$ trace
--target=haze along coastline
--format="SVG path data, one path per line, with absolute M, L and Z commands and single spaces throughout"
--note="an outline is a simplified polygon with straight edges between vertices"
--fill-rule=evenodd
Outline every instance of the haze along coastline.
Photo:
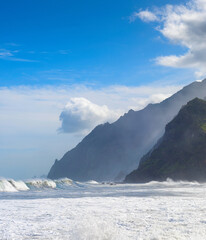
M 159 141 L 154 148 L 145 155 L 141 160 L 138 169 L 129 174 L 126 178 L 125 182 L 145 183 L 151 181 L 164 181 L 168 178 L 178 181 L 191 181 L 206 182 L 206 101 L 196 98 L 182 108 L 178 114 L 166 127 L 164 136 Z
M 206 95 L 206 79 L 201 82 L 194 82 L 188 85 L 167 99 L 157 104 L 150 104 L 142 110 L 138 111 L 131 110 L 115 122 L 111 124 L 108 123 L 98 126 L 89 134 L 74 148 L 66 153 L 60 160 L 56 160 L 54 164 L 49 171 L 48 178 L 55 179 L 66 177 L 79 181 L 87 181 L 92 179 L 98 181 L 120 181 L 124 179 L 126 175 L 138 167 L 141 157 L 145 154 L 155 145 L 158 140 L 164 133 L 164 129 L 167 123 L 171 121 L 181 108 L 185 104 L 196 97 L 203 99 Z

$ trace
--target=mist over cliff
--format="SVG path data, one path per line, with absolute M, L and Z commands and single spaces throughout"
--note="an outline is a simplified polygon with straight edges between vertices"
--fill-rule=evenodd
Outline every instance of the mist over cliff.
M 166 124 L 171 121 L 184 104 L 196 97 L 203 98 L 206 96 L 206 79 L 201 82 L 194 82 L 160 103 L 156 104 L 150 104 L 142 110 L 138 111 L 131 110 L 112 124 L 107 123 L 102 125 L 99 125 L 79 143 L 76 147 L 69 151 L 58 161 L 56 160 L 54 164 L 49 171 L 48 178 L 54 179 L 58 178 L 67 177 L 76 180 L 84 181 L 92 179 L 98 181 L 117 180 L 121 180 L 129 173 L 138 167 L 139 161 L 144 154 L 152 148 L 159 138 L 163 135 Z
M 182 108 L 176 117 L 171 122 L 167 124 L 164 136 L 160 140 L 152 150 L 141 159 L 138 169 L 127 175 L 125 182 L 138 182 L 140 183 L 152 181 L 164 181 L 168 178 L 175 180 L 194 181 L 206 181 L 206 163 L 205 159 L 206 153 L 206 101 L 196 98 Z

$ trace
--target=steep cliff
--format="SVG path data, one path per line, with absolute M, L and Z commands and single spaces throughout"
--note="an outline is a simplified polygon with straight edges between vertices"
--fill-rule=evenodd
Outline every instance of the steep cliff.
M 178 112 L 182 106 L 195 97 L 204 98 L 206 95 L 206 80 L 199 82 L 195 82 L 187 86 L 169 98 L 158 104 L 150 104 L 142 110 L 138 111 L 131 110 L 115 122 L 111 124 L 108 123 L 98 126 L 89 134 L 73 149 L 69 151 L 63 156 L 61 160 L 55 162 L 50 171 L 48 177 L 53 179 L 57 178 L 66 177 L 82 181 L 93 179 L 98 181 L 109 180 L 119 180 L 138 167 L 139 160 L 157 141 L 163 134 L 165 126 Z
M 195 98 L 182 108 L 176 117 L 166 126 L 165 133 L 153 150 L 143 157 L 139 165 L 138 169 L 134 171 L 126 177 L 125 182 L 138 182 L 159 181 L 163 181 L 169 178 L 175 180 L 200 181 L 206 181 L 206 101 Z

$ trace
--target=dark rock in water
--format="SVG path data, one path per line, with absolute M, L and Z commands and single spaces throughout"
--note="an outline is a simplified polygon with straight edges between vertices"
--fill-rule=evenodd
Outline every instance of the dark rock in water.
M 157 141 L 163 134 L 165 126 L 178 112 L 180 110 L 181 106 L 196 97 L 203 98 L 206 96 L 206 80 L 199 82 L 195 82 L 187 86 L 169 98 L 158 104 L 150 104 L 142 110 L 138 111 L 131 110 L 115 122 L 111 124 L 108 123 L 98 126 L 89 134 L 74 148 L 66 153 L 63 158 L 55 162 L 47 176 L 52 179 L 67 177 L 74 180 L 85 181 L 92 179 L 98 181 L 112 181 L 123 173 L 125 176 L 138 166 L 139 160 Z
M 178 114 L 166 127 L 164 135 L 155 147 L 148 154 L 144 156 L 140 162 L 138 169 L 129 174 L 126 178 L 124 182 L 136 182 L 141 183 L 151 181 L 163 181 L 169 178 L 176 180 L 197 181 L 201 182 L 206 180 L 206 101 L 195 98 L 182 108 Z

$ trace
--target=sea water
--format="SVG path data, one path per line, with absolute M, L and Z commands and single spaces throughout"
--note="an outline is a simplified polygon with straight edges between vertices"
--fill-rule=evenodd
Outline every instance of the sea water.
M 62 179 L 55 181 L 44 179 L 35 179 L 24 181 L 15 181 L 11 179 L 0 179 L 0 240 L 26 240 L 37 239 L 50 240 L 55 239 L 64 240 L 95 240 L 154 239 L 189 239 L 200 240 L 206 238 L 206 184 L 202 184 L 194 182 L 174 182 L 170 180 L 160 183 L 156 182 L 152 182 L 145 184 L 123 184 L 99 183 L 94 181 L 86 182 L 76 182 L 69 179 Z

